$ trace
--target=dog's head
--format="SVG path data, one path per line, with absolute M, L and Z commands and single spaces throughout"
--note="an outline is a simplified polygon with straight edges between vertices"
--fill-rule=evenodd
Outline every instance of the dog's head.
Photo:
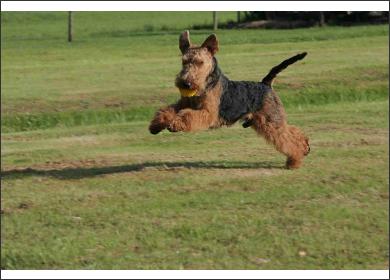
M 207 85 L 207 78 L 214 69 L 215 65 L 214 66 L 213 58 L 218 49 L 218 41 L 215 34 L 210 35 L 203 43 L 201 46 L 196 46 L 191 44 L 189 36 L 189 31 L 185 31 L 180 36 L 179 41 L 179 45 L 182 55 L 182 68 L 175 80 L 175 85 L 180 89 L 192 91 L 199 93 L 205 89 Z

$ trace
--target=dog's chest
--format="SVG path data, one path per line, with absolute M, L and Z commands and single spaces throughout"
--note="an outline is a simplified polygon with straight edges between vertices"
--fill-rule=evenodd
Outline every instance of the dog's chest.
M 265 95 L 271 93 L 271 88 L 268 86 L 261 83 L 254 82 L 236 81 L 225 81 L 223 84 L 223 89 L 220 102 L 219 109 L 219 115 L 228 123 L 234 123 L 246 114 L 255 112 L 261 109 Z

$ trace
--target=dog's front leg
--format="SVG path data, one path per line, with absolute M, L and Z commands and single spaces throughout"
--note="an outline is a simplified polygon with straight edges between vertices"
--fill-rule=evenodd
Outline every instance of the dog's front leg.
M 195 131 L 209 128 L 213 122 L 213 118 L 209 111 L 205 109 L 196 110 L 190 109 L 184 109 L 179 111 L 167 128 L 169 131 L 174 132 L 185 131 L 183 132 Z
M 169 125 L 176 116 L 177 109 L 177 105 L 175 104 L 174 104 L 161 109 L 158 111 L 156 113 L 149 126 L 149 130 L 151 134 L 156 134 L 168 127 Z

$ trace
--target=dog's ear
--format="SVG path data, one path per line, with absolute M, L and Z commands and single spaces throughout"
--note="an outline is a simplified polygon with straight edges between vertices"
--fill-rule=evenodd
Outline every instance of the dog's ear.
M 212 34 L 205 40 L 201 47 L 203 48 L 207 48 L 209 52 L 213 55 L 219 50 L 217 37 L 216 36 L 215 34 Z
M 191 45 L 189 35 L 189 31 L 187 30 L 180 35 L 179 40 L 179 47 L 183 55 L 185 53 L 190 46 Z

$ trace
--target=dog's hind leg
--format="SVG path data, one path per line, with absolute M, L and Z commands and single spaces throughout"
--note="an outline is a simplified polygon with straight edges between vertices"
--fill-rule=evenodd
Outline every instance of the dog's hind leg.
M 266 99 L 262 110 L 253 114 L 253 123 L 252 127 L 256 130 L 258 134 L 264 137 L 268 143 L 273 144 L 276 149 L 277 150 L 287 156 L 286 167 L 290 169 L 297 168 L 301 166 L 304 157 L 309 153 L 310 149 L 308 139 L 297 127 L 288 125 L 285 118 L 284 110 L 277 96 Z

